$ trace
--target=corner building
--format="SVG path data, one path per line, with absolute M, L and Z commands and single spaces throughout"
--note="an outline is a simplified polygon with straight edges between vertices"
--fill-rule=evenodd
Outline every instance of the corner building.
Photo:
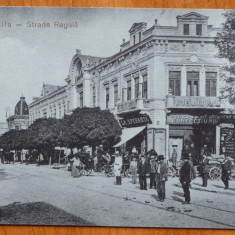
M 221 30 L 208 24 L 208 17 L 197 13 L 193 12 L 188 14 L 176 16 L 177 26 L 159 26 L 157 19 L 151 28 L 147 28 L 146 22 L 134 23 L 129 31 L 130 37 L 128 41 L 123 40 L 118 53 L 108 58 L 96 57 L 83 55 L 78 49 L 71 62 L 68 76 L 65 80 L 66 85 L 47 93 L 43 92 L 42 96 L 29 105 L 31 123 L 38 117 L 53 117 L 62 118 L 64 113 L 70 114 L 74 108 L 86 106 L 91 107 L 99 106 L 103 109 L 108 109 L 116 116 L 123 128 L 121 140 L 116 146 L 128 151 L 136 148 L 139 153 L 153 149 L 159 154 L 164 154 L 168 160 L 171 156 L 174 148 L 179 157 L 184 148 L 192 148 L 198 155 L 206 149 L 212 153 L 220 154 L 226 134 L 232 131 L 234 136 L 234 128 L 232 121 L 233 115 L 229 117 L 224 115 L 224 124 L 220 116 L 227 113 L 227 108 L 231 108 L 220 93 L 221 81 L 219 71 L 224 61 L 216 57 L 217 50 L 214 45 L 214 39 L 217 32 Z M 223 146 L 223 151 L 234 151 L 234 138 L 233 136 L 229 146 Z

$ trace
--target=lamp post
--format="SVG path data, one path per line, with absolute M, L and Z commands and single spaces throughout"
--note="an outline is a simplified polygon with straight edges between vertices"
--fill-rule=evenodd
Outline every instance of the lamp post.
M 8 119 L 10 116 L 10 107 L 6 107 L 5 109 L 6 113 L 6 119 Z M 10 130 L 10 120 L 7 120 L 8 123 L 8 130 Z

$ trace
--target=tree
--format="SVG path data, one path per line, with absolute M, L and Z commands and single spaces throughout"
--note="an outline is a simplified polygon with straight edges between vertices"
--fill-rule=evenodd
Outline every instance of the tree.
M 117 121 L 114 117 L 114 115 L 107 110 L 102 110 L 98 107 L 94 108 L 82 107 L 84 108 L 78 108 L 69 116 L 65 116 L 63 125 L 62 130 L 60 134 L 59 142 L 65 144 L 65 146 L 73 148 L 76 147 L 80 148 L 85 145 L 96 146 L 102 143 L 109 149 L 116 143 L 117 143 L 121 134 L 121 129 Z
M 26 147 L 25 142 L 25 138 L 26 130 L 11 130 L 3 134 L 0 138 L 0 147 L 4 149 L 5 150 L 20 150 Z
M 224 93 L 224 96 L 229 99 L 230 103 L 235 103 L 235 11 L 230 10 L 223 14 L 225 17 L 225 23 L 223 23 L 222 31 L 218 33 L 217 34 L 215 41 L 215 45 L 216 45 L 219 51 L 218 56 L 219 58 L 223 58 L 227 61 L 227 65 L 222 67 L 221 72 L 221 76 L 225 83 L 224 87 L 221 89 Z
M 34 149 L 38 150 L 39 153 L 43 153 L 44 157 L 45 157 L 46 161 L 48 161 L 54 150 L 54 148 L 57 144 L 57 140 L 60 133 L 60 126 L 61 120 L 59 120 L 55 118 L 47 118 L 49 119 L 43 118 L 39 118 L 41 119 L 37 119 L 32 125 L 31 124 L 25 134 L 25 144 L 27 148 L 31 150 Z

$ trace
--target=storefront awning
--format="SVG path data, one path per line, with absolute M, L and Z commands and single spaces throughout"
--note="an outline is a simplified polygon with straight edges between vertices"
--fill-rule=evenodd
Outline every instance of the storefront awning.
M 117 144 L 112 147 L 118 147 L 125 143 L 129 140 L 136 136 L 138 134 L 146 128 L 146 126 L 139 126 L 141 127 L 125 128 L 122 130 L 121 141 Z

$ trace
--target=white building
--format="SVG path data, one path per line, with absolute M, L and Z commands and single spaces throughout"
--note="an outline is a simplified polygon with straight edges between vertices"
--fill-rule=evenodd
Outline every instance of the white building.
M 210 152 L 220 154 L 222 147 L 229 154 L 234 152 L 234 138 L 226 145 L 224 140 L 230 131 L 234 134 L 232 121 L 233 115 L 227 116 L 220 114 L 226 111 L 227 105 L 220 93 L 221 84 L 219 71 L 224 62 L 216 57 L 217 50 L 214 45 L 214 39 L 219 29 L 208 24 L 208 17 L 191 11 L 191 13 L 176 17 L 178 27 L 160 26 L 157 21 L 148 29 L 146 22 L 134 23 L 129 31 L 130 37 L 128 41 L 123 40 L 120 52 L 108 58 L 100 58 L 83 55 L 79 49 L 72 59 L 65 86 L 44 93 L 47 85 L 43 87 L 42 96 L 29 105 L 30 118 L 31 122 L 40 117 L 63 117 L 64 113 L 71 113 L 73 109 L 84 106 L 93 107 L 98 106 L 102 109 L 108 109 L 114 113 L 124 128 L 120 143 L 115 146 L 128 150 L 136 147 L 139 153 L 146 150 L 154 149 L 160 154 L 170 157 L 174 148 L 180 156 L 184 145 L 194 149 L 198 156 L 205 148 Z

